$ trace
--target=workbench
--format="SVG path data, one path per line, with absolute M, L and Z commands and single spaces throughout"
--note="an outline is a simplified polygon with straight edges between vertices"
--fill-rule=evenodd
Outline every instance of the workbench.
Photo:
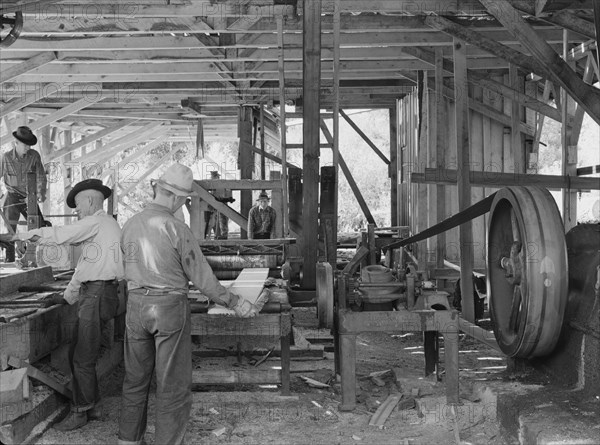
M 291 319 L 286 289 L 279 289 L 271 293 L 267 306 L 281 305 L 281 310 L 277 313 L 262 313 L 252 318 L 242 318 L 218 314 L 196 313 L 191 313 L 192 335 L 202 337 L 221 337 L 230 342 L 239 343 L 253 336 L 270 339 L 279 338 L 281 350 L 281 370 L 274 366 L 267 369 L 241 369 L 195 370 L 193 376 L 194 383 L 209 384 L 281 384 L 281 395 L 290 395 L 290 349 Z

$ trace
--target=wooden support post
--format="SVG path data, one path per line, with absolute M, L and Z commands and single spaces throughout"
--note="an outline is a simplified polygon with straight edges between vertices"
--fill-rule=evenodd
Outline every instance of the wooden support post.
M 271 206 L 276 210 L 277 214 L 275 232 L 275 238 L 284 238 L 283 231 L 283 222 L 286 216 L 284 212 L 283 203 L 283 187 L 271 189 Z M 270 180 L 281 182 L 281 172 L 272 170 L 268 173 L 270 173 Z
M 290 345 L 291 323 L 291 315 L 289 312 L 280 314 L 281 333 L 280 337 L 281 351 L 281 364 L 282 368 L 281 373 L 281 381 L 282 389 L 281 394 L 284 396 L 290 396 L 290 369 L 291 365 L 290 360 Z
M 282 191 L 283 209 L 282 221 L 283 223 L 283 233 L 284 237 L 289 236 L 290 228 L 290 224 L 288 208 L 289 197 L 288 182 L 287 153 L 286 142 L 286 134 L 287 130 L 286 123 L 285 96 L 285 87 L 284 48 L 283 16 L 277 16 L 278 42 L 279 58 L 278 56 L 279 86 L 280 116 L 280 143 L 282 175 L 281 175 L 283 187 Z
M 304 11 L 303 20 L 303 151 L 303 234 L 305 238 L 303 248 L 303 272 L 302 287 L 306 289 L 315 289 L 316 283 L 317 243 L 312 239 L 307 239 L 318 233 L 318 200 L 320 141 L 320 101 L 321 57 L 321 0 L 303 0 Z
M 522 105 L 515 99 L 511 99 L 511 109 L 510 113 L 511 117 L 511 138 L 510 149 L 512 153 L 514 162 L 514 173 L 526 173 L 526 168 L 524 138 L 520 130 L 520 126 L 522 121 L 523 109 Z M 517 66 L 513 64 L 509 64 L 509 81 L 511 88 L 520 92 L 523 90 L 522 77 L 519 75 Z
M 561 131 L 562 153 L 562 175 L 572 177 L 577 175 L 577 168 L 578 146 L 573 140 L 573 128 L 569 126 L 570 114 L 575 112 L 575 103 L 565 88 L 561 88 L 561 102 L 562 122 Z M 577 192 L 569 188 L 562 189 L 562 215 L 565 232 L 567 232 L 577 224 Z M 566 61 L 568 53 L 568 29 L 563 30 L 563 57 Z
M 340 371 L 342 383 L 342 402 L 339 406 L 339 411 L 352 411 L 356 406 L 356 334 L 344 334 L 339 335 L 340 353 L 339 361 L 340 363 Z
M 439 333 L 435 331 L 425 331 L 423 334 L 424 345 L 425 361 L 425 376 L 429 376 L 436 371 L 439 360 L 439 343 L 438 339 Z
M 369 258 L 368 265 L 377 265 L 377 254 L 378 250 L 376 245 L 375 236 L 375 224 L 367 224 L 367 235 L 369 254 Z
M 332 152 L 333 172 L 332 192 L 333 196 L 331 226 L 330 230 L 331 236 L 328 245 L 329 254 L 328 257 L 333 271 L 337 270 L 337 250 L 338 228 L 339 163 L 339 123 L 340 101 L 340 28 L 340 0 L 334 0 L 333 23 L 333 106 L 332 110 L 333 136 Z M 333 303 L 331 303 L 331 310 L 333 310 Z M 333 325 L 330 322 L 329 326 Z
M 288 186 L 289 194 L 289 220 L 291 229 L 301 235 L 302 233 L 302 206 L 303 186 L 302 177 L 303 173 L 302 169 L 294 167 L 289 167 L 289 182 Z
M 390 197 L 391 226 L 398 226 L 398 111 L 397 103 L 395 106 L 389 109 L 390 141 L 390 163 L 388 167 L 389 169 L 390 186 L 391 190 Z
M 433 133 L 435 136 L 436 168 L 443 168 L 445 164 L 445 154 L 444 154 L 447 137 L 445 133 L 447 116 L 445 112 L 445 99 L 443 95 L 443 61 L 443 50 L 440 48 L 436 48 L 435 53 L 435 115 L 433 120 L 435 123 L 435 129 Z M 437 224 L 446 218 L 446 188 L 442 185 L 436 185 L 436 208 Z M 446 254 L 446 238 L 445 231 L 436 236 L 436 268 L 443 268 L 444 261 Z M 438 283 L 440 288 L 442 283 Z
M 266 179 L 266 173 L 265 144 L 265 131 L 264 124 L 265 126 L 264 109 L 264 104 L 261 103 L 260 108 L 260 148 L 261 154 L 260 158 L 261 166 L 260 171 L 261 169 L 261 179 L 264 180 Z
M 444 331 L 442 331 L 444 338 L 444 362 L 446 374 L 445 378 L 447 403 L 452 404 L 456 404 L 460 403 L 459 390 L 459 334 L 458 317 L 456 317 L 456 325 L 448 323 L 444 324 Z
M 252 139 L 252 115 L 250 107 L 240 107 L 240 117 L 238 123 L 239 139 L 240 137 L 239 148 L 238 167 L 240 170 L 240 179 L 252 179 L 254 170 L 254 159 Z M 252 190 L 242 190 L 240 193 L 240 211 L 243 217 L 247 217 L 252 205 Z M 241 227 L 241 239 L 247 239 L 247 227 Z
M 319 236 L 320 240 L 319 245 L 320 250 L 319 256 L 325 258 L 335 270 L 336 264 L 336 258 L 337 244 L 335 235 L 333 231 L 336 217 L 335 209 L 336 181 L 335 175 L 337 170 L 332 166 L 323 166 L 321 169 L 321 192 L 320 196 L 319 229 Z
M 455 99 L 456 113 L 456 137 L 458 173 L 458 190 L 459 212 L 471 206 L 470 165 L 470 148 L 468 104 L 468 92 L 466 45 L 463 41 L 454 39 L 454 58 L 455 68 L 454 77 L 456 95 Z M 472 225 L 471 221 L 461 224 L 459 231 L 460 235 L 459 247 L 461 262 L 461 281 L 460 286 L 463 297 L 463 315 L 468 320 L 474 322 L 474 310 L 472 277 L 473 261 Z

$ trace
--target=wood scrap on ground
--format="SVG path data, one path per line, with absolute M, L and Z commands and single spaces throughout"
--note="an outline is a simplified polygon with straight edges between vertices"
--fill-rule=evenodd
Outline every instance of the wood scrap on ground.
M 385 422 L 402 397 L 402 394 L 394 394 L 389 396 L 381 405 L 374 414 L 371 419 L 369 423 L 370 426 L 376 426 L 383 429 Z
M 321 382 L 310 378 L 305 376 L 300 376 L 300 378 L 306 382 L 309 386 L 317 388 L 328 388 L 331 386 L 329 385 Z

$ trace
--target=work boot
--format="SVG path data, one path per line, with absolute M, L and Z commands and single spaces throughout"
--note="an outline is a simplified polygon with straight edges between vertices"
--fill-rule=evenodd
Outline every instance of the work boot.
M 59 423 L 54 426 L 54 428 L 60 431 L 69 431 L 77 429 L 87 424 L 87 412 L 70 412 L 68 416 Z
M 94 407 L 87 411 L 87 416 L 88 420 L 99 420 L 102 418 L 103 414 L 103 409 L 102 405 L 98 404 L 97 403 Z

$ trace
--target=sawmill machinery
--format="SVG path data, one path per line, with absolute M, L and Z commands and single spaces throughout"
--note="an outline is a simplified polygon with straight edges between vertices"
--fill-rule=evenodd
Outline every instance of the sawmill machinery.
M 385 247 L 387 257 L 403 259 L 386 267 L 368 263 L 369 247 L 363 245 L 344 271 L 335 274 L 328 264 L 319 264 L 317 292 L 320 327 L 332 328 L 336 342 L 336 368 L 342 376 L 343 401 L 341 409 L 354 407 L 354 362 L 356 334 L 372 331 L 424 331 L 426 371 L 433 369 L 431 361 L 437 359 L 436 352 L 428 351 L 428 334 L 442 333 L 445 338 L 446 379 L 448 402 L 458 402 L 458 351 L 453 344 L 461 331 L 497 349 L 508 357 L 526 359 L 545 356 L 552 353 L 558 342 L 569 295 L 569 276 L 567 250 L 563 225 L 557 206 L 550 192 L 544 188 L 512 186 L 501 189 L 479 202 L 418 234 L 388 243 Z M 450 307 L 447 292 L 437 290 L 424 271 L 419 271 L 411 259 L 393 252 L 458 226 L 489 212 L 486 257 L 488 298 L 493 334 L 460 317 L 458 312 Z M 588 272 L 595 277 L 598 273 L 598 264 L 591 263 Z

